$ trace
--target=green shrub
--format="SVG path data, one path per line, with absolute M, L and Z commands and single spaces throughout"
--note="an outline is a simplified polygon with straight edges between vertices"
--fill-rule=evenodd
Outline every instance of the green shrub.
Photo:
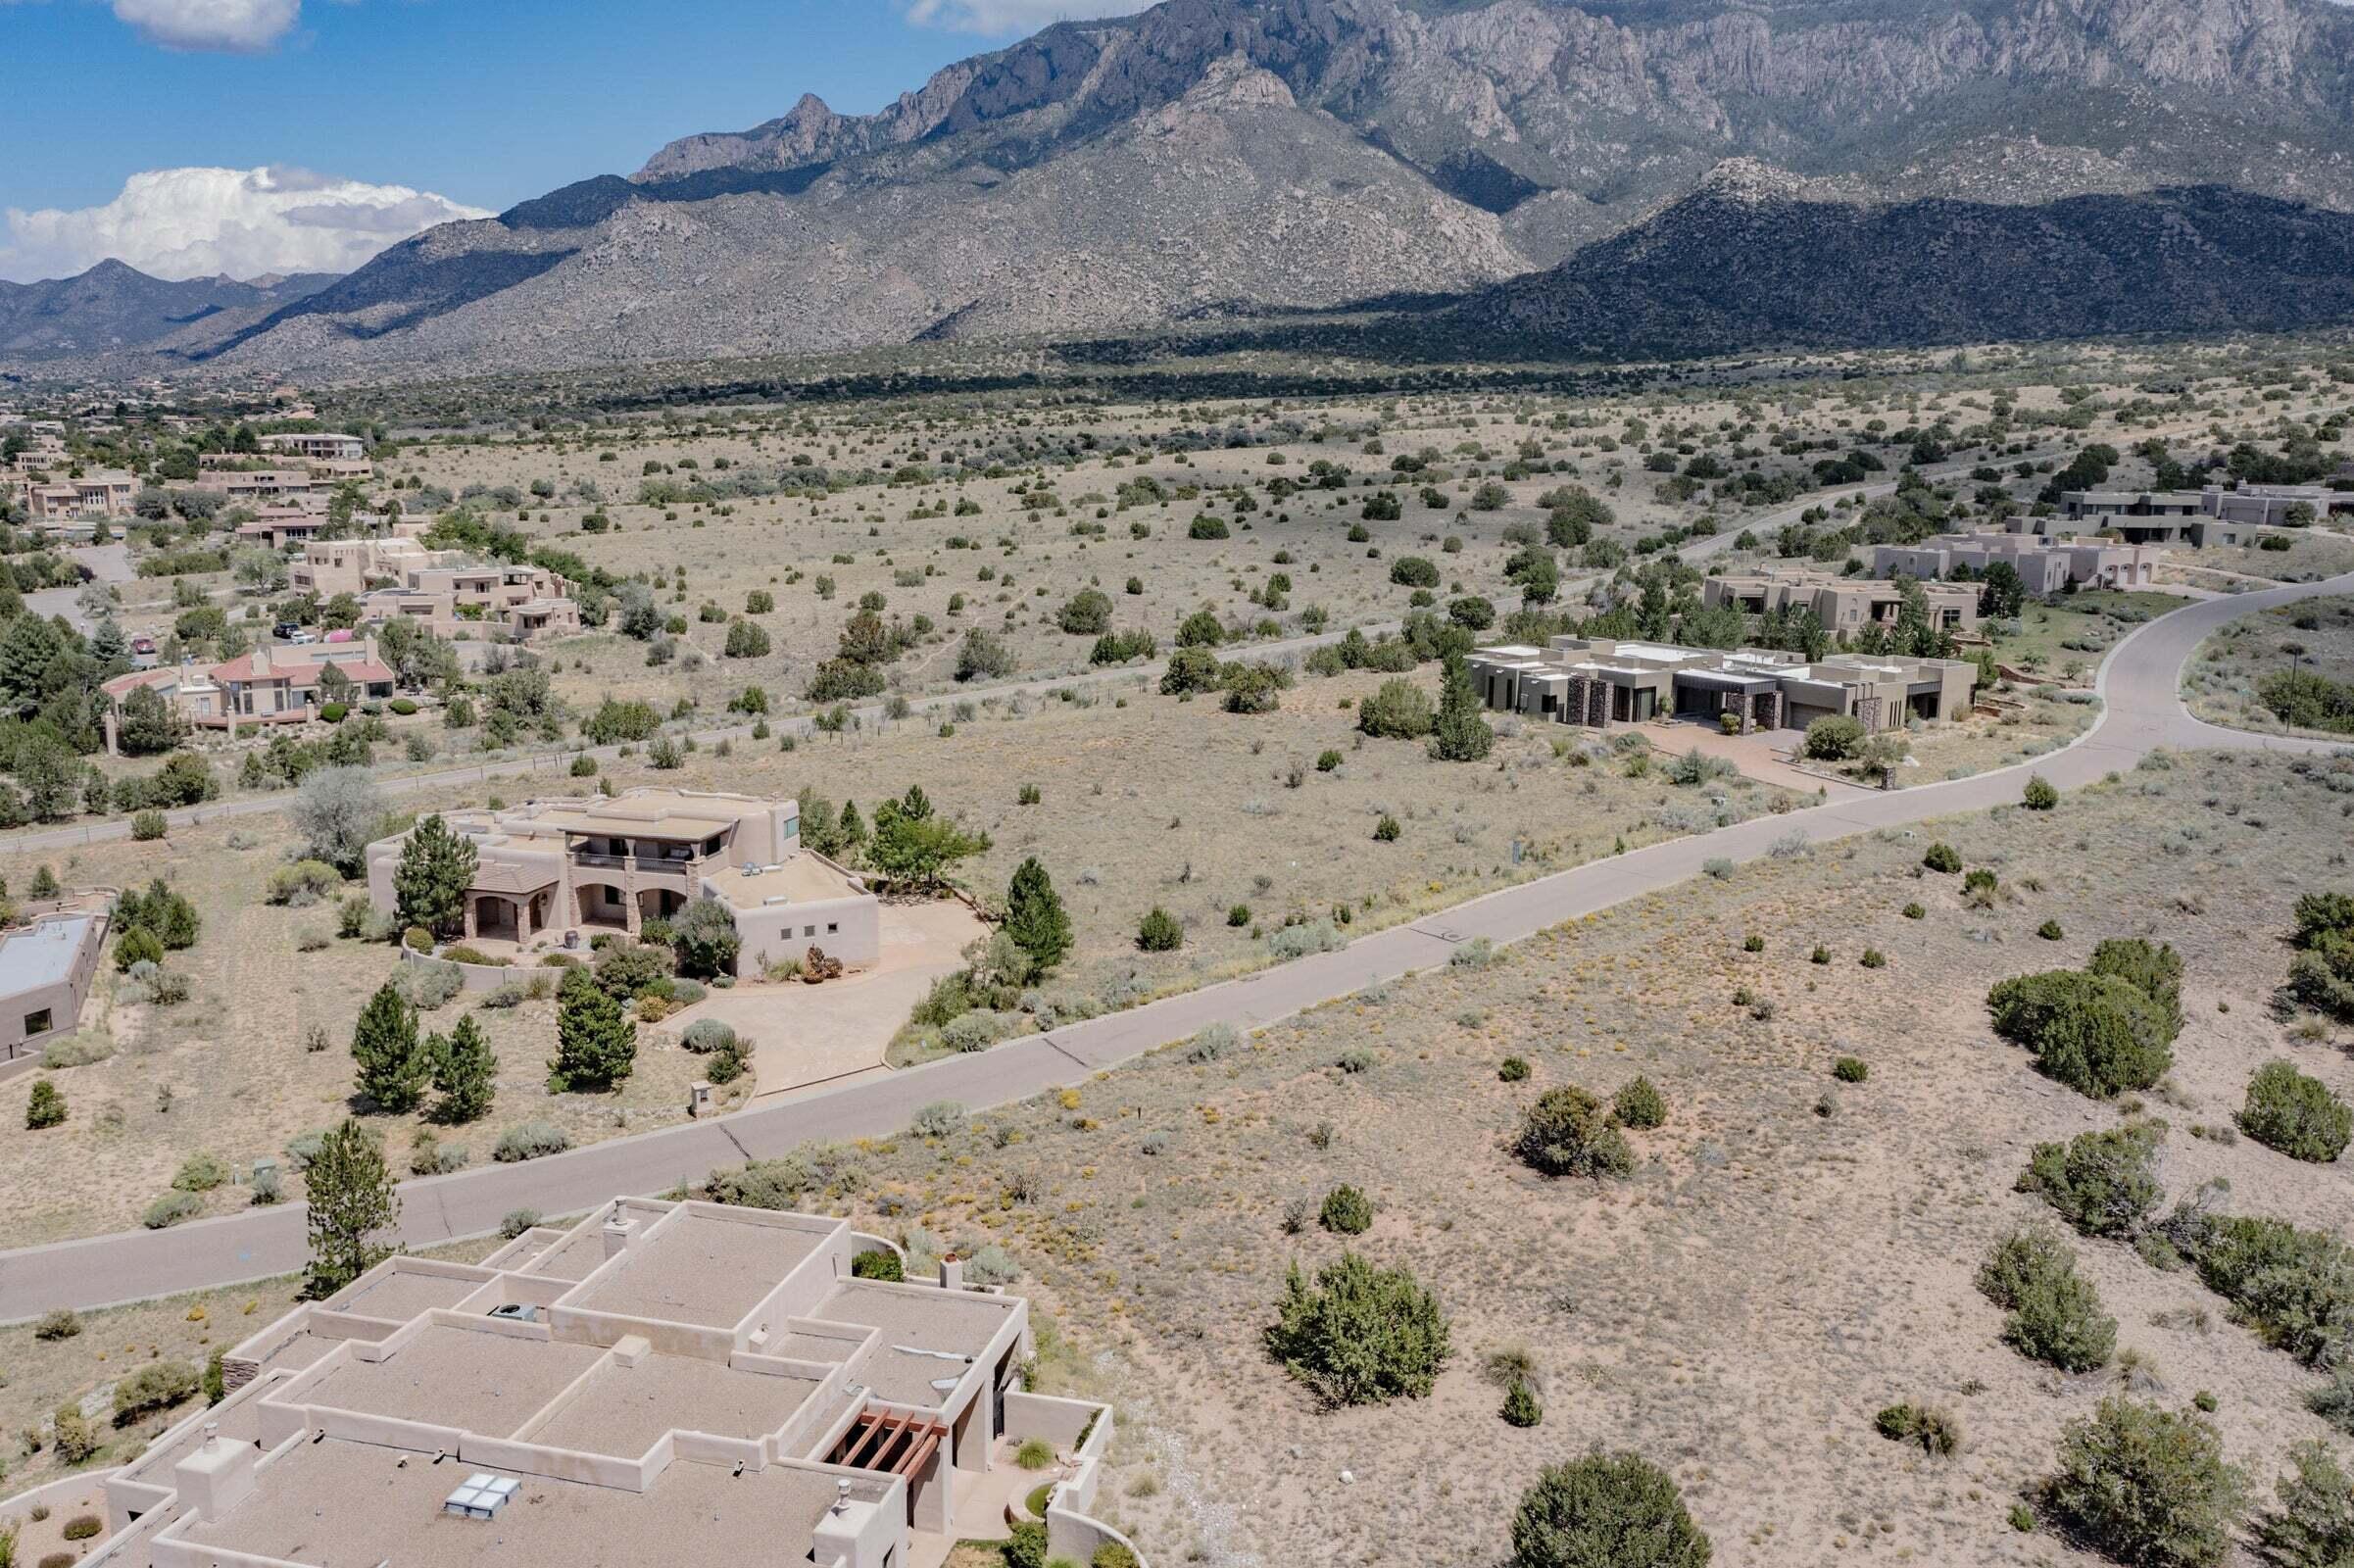
M 1395 842 L 1400 837 L 1401 827 L 1397 817 L 1384 811 L 1378 818 L 1372 836 L 1375 841 L 1384 843 Z
M 2335 1234 L 2305 1230 L 2280 1219 L 2216 1214 L 2184 1204 L 2166 1220 L 2165 1237 L 2192 1264 L 2205 1284 L 2233 1303 L 2269 1342 L 2310 1367 L 2329 1368 L 2354 1358 L 2354 1250 Z
M 1523 1494 L 1511 1521 L 1512 1568 L 1708 1568 L 1713 1544 L 1692 1520 L 1671 1476 L 1634 1453 L 1605 1454 L 1598 1450 L 1566 1464 L 1546 1467 Z
M 202 1201 L 193 1193 L 173 1192 L 161 1197 L 142 1213 L 141 1222 L 145 1228 L 153 1230 L 168 1228 L 194 1217 L 202 1211 Z
M 505 1163 L 526 1161 L 565 1152 L 571 1147 L 569 1136 L 562 1127 L 546 1120 L 534 1119 L 512 1126 L 501 1133 L 494 1148 L 494 1160 Z
M 1356 1253 L 1345 1251 L 1339 1260 L 1320 1269 L 1311 1289 L 1296 1262 L 1289 1273 L 1277 1322 L 1265 1331 L 1266 1348 L 1288 1372 L 1332 1405 L 1378 1403 L 1397 1396 L 1426 1396 L 1450 1350 L 1447 1322 L 1434 1298 L 1404 1269 L 1378 1270 Z
M 1183 944 L 1183 930 L 1181 924 L 1162 907 L 1154 906 L 1140 923 L 1137 946 L 1145 952 L 1173 952 Z
M 200 1385 L 199 1368 L 179 1361 L 154 1361 L 145 1364 L 117 1382 L 113 1401 L 117 1422 L 124 1422 L 150 1411 L 169 1408 L 194 1396 Z
M 1001 1548 L 1005 1568 L 1047 1568 L 1048 1535 L 1043 1523 L 1025 1520 L 1012 1525 L 1008 1538 Z
M 711 1054 L 734 1043 L 738 1037 L 731 1026 L 716 1018 L 705 1018 L 692 1023 L 682 1035 L 681 1042 L 683 1048 L 696 1054 Z
M 1526 1114 L 1513 1150 L 1524 1162 L 1547 1176 L 1624 1176 L 1633 1169 L 1633 1154 L 1623 1135 L 1596 1098 L 1576 1086 L 1565 1086 L 1545 1092 Z
M 1539 1425 L 1542 1421 L 1542 1407 L 1534 1392 L 1524 1379 L 1515 1378 L 1508 1388 L 1499 1412 L 1500 1417 L 1510 1426 L 1526 1429 Z
M 1385 681 L 1376 693 L 1358 706 L 1358 729 L 1368 735 L 1383 738 L 1420 738 L 1431 734 L 1436 724 L 1436 709 L 1431 698 L 1412 681 L 1401 677 Z
M 1849 1055 L 1842 1055 L 1836 1060 L 1833 1067 L 1833 1076 L 1839 1081 L 1852 1084 L 1867 1081 L 1870 1071 L 1869 1063 L 1860 1058 Z
M 35 1081 L 29 1093 L 25 1124 L 28 1130 L 42 1130 L 64 1124 L 68 1115 L 68 1104 L 65 1097 L 50 1080 L 44 1078 Z
M 1936 1407 L 1919 1405 L 1906 1401 L 1885 1407 L 1875 1416 L 1875 1429 L 1889 1441 L 1918 1445 L 1931 1455 L 1945 1456 L 1957 1452 L 1963 1443 L 1960 1423 L 1947 1412 Z
M 2085 972 L 2125 980 L 2141 992 L 2163 1012 L 2173 1032 L 2179 1032 L 2182 1021 L 2180 991 L 2183 968 L 2181 956 L 2170 945 L 2153 946 L 2144 939 L 2107 939 L 2096 945 Z
M 2177 1028 L 2167 1011 L 2134 984 L 2114 975 L 2060 970 L 2017 977 L 1999 983 L 1989 991 L 1988 1004 L 1996 1032 L 2031 1051 L 2040 1071 L 2094 1099 L 2109 1099 L 2124 1091 L 2149 1089 L 2172 1065 L 2171 1045 Z
M 208 1152 L 200 1152 L 187 1157 L 178 1168 L 171 1184 L 175 1191 L 193 1194 L 211 1191 L 227 1183 L 231 1176 L 230 1167 L 218 1156 Z
M 342 874 L 332 865 L 318 859 L 304 859 L 272 869 L 266 883 L 266 899 L 270 904 L 302 907 L 316 903 L 340 889 L 343 883 Z
M 1860 956 L 1859 962 L 1864 968 L 1876 969 L 1886 967 L 1887 959 L 1880 950 L 1867 947 Z
M 1815 719 L 1807 725 L 1801 745 L 1802 757 L 1818 760 L 1841 760 L 1852 757 L 1865 739 L 1864 727 L 1857 719 L 1845 715 L 1832 714 Z
M 1942 842 L 1932 843 L 1922 861 L 1923 866 L 1930 871 L 1947 874 L 1958 873 L 1962 867 L 1961 858 L 1953 848 Z
M 2036 1144 L 2017 1190 L 2041 1196 L 2073 1228 L 2089 1237 L 2135 1235 L 2164 1197 L 2155 1166 L 2164 1124 L 2136 1122 L 2113 1129 L 2084 1133 L 2066 1143 Z
M 2354 895 L 2330 892 L 2301 896 L 2296 906 L 2296 928 L 2291 941 L 2295 948 L 2283 992 L 2288 1001 L 2317 1009 L 2342 1022 L 2354 1022 Z
M 103 1533 L 103 1521 L 95 1514 L 81 1514 L 71 1519 L 62 1527 L 61 1534 L 68 1542 L 78 1542 L 94 1539 Z
M 1925 918 L 1927 912 L 1925 906 L 1917 902 L 1908 902 L 1902 908 L 1900 912 L 1903 918 L 1914 920 L 1919 920 Z
M 2294 1472 L 2275 1483 L 2279 1507 L 2259 1515 L 2252 1536 L 2263 1557 L 2280 1568 L 2345 1568 L 2354 1562 L 2354 1480 L 2326 1446 L 2315 1441 L 2297 1444 L 2288 1453 Z
M 2245 1507 L 2247 1489 L 2243 1475 L 2225 1461 L 2218 1429 L 2195 1413 L 2178 1413 L 2121 1396 L 2103 1397 L 2091 1415 L 2065 1424 L 2058 1447 L 2056 1471 L 2043 1489 L 2047 1507 L 2088 1544 L 2119 1562 L 2158 1568 L 2202 1568 L 2225 1560 Z
M 2302 1073 L 2289 1061 L 2274 1060 L 2256 1071 L 2247 1086 L 2245 1103 L 2236 1118 L 2241 1131 L 2258 1142 L 2299 1160 L 2323 1164 L 2337 1160 L 2354 1137 L 2354 1112 L 2320 1080 Z
M 56 1408 L 52 1418 L 52 1446 L 59 1460 L 71 1468 L 85 1463 L 97 1453 L 100 1444 L 77 1402 L 70 1401 Z
M 503 1240 L 513 1241 L 537 1225 L 542 1217 L 538 1210 L 527 1208 L 518 1208 L 508 1212 L 501 1220 L 499 1233 Z
M 1055 1462 L 1056 1451 L 1053 1444 L 1042 1438 L 1033 1437 L 1025 1440 L 1017 1446 L 1013 1457 L 1016 1465 L 1027 1471 L 1043 1470 Z
M 2347 1436 L 2354 1436 L 2354 1363 L 2336 1367 L 2329 1381 L 2306 1396 L 2307 1409 Z
M 906 1278 L 903 1260 L 899 1253 L 879 1248 L 860 1251 L 853 1256 L 853 1278 L 902 1283 Z
M 1117 1542 L 1104 1542 L 1098 1546 L 1090 1558 L 1089 1568 L 1139 1568 L 1138 1559 L 1131 1549 Z
M 2075 1256 L 2062 1240 L 2041 1226 L 2015 1231 L 1998 1243 L 1977 1276 L 1978 1289 L 2008 1313 L 2002 1337 L 2022 1353 L 2071 1372 L 2087 1372 L 2106 1364 L 2115 1348 L 2116 1321 L 2101 1312 L 2096 1290 L 2075 1272 Z
M 2064 930 L 2059 920 L 2047 918 L 2036 928 L 2036 934 L 2040 939 L 2048 941 L 2058 941 L 2064 938 Z
M 134 841 L 149 842 L 165 839 L 169 830 L 168 819 L 162 811 L 150 808 L 136 811 L 130 819 L 131 836 Z
M 1375 1212 L 1369 1199 L 1357 1188 L 1345 1184 L 1332 1190 L 1324 1200 L 1319 1210 L 1319 1224 L 1330 1233 L 1351 1236 L 1361 1235 L 1371 1227 Z
M 1640 1075 L 1619 1090 L 1613 1101 L 1613 1110 L 1617 1120 L 1624 1127 L 1635 1129 L 1652 1129 L 1664 1125 L 1669 1109 L 1663 1096 L 1646 1077 Z
M 82 1331 L 82 1324 L 77 1314 L 70 1308 L 51 1309 L 37 1320 L 33 1332 L 36 1340 L 48 1343 L 58 1342 L 78 1336 Z
M 2022 803 L 2027 808 L 2035 810 L 2051 810 L 2059 802 L 2059 791 L 2040 775 L 2031 775 L 2023 793 Z
M 1525 1059 L 1518 1056 L 1507 1056 L 1500 1064 L 1498 1070 L 1498 1080 L 1507 1083 L 1514 1083 L 1524 1081 L 1530 1076 L 1531 1070 L 1530 1065 Z

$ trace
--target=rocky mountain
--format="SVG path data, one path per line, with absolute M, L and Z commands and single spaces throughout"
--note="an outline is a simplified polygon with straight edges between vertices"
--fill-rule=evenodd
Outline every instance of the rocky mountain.
M 110 259 L 74 277 L 24 284 L 0 281 L 0 360 L 40 361 L 90 356 L 148 346 L 202 325 L 217 331 L 225 320 L 244 326 L 334 280 L 330 275 L 308 274 L 242 281 L 221 277 L 170 281 L 156 278 Z
M 2354 319 L 2354 215 L 2213 185 L 2082 194 L 2032 206 L 1937 198 L 1894 203 L 1848 202 L 1752 163 L 1729 163 L 1696 193 L 1639 227 L 1594 245 L 1556 269 L 1507 281 L 1436 315 L 1431 324 L 1443 341 L 1508 342 L 1558 357 L 1692 356 L 1766 347 L 1824 349 L 2134 333 L 2295 328 Z
M 1013 47 L 957 64 L 875 115 L 840 116 L 812 97 L 750 131 L 693 136 L 661 150 L 634 175 L 592 178 L 484 220 L 427 230 L 334 285 L 249 322 L 197 323 L 161 345 L 183 360 L 318 374 L 451 371 L 838 349 L 943 337 L 1132 330 L 1238 309 L 1317 308 L 1398 293 L 1469 292 L 1549 268 L 1660 217 L 1727 160 L 1752 160 L 1804 180 L 1813 193 L 1880 207 L 2039 207 L 2095 194 L 2165 205 L 2182 187 L 2212 187 L 2335 210 L 2354 209 L 2354 11 L 2318 0 L 1168 0 L 1134 18 L 1057 24 Z M 1848 249 L 1913 229 L 1883 220 L 1850 233 Z

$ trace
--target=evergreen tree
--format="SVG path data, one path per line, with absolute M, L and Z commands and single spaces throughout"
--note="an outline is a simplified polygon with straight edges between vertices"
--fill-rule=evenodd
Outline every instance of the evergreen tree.
M 584 968 L 567 969 L 559 992 L 558 1053 L 549 1062 L 551 1092 L 606 1091 L 628 1077 L 633 1069 L 637 1044 L 637 1024 L 623 1014 L 620 1004 Z
M 835 834 L 845 854 L 856 857 L 865 842 L 868 830 L 854 801 L 846 801 L 835 828 Z
M 33 1084 L 28 1101 L 25 1122 L 27 1130 L 39 1130 L 60 1125 L 67 1119 L 68 1110 L 66 1099 L 50 1079 L 42 1078 Z
M 430 1054 L 433 1087 L 440 1097 L 433 1110 L 436 1120 L 459 1125 L 478 1119 L 490 1109 L 496 1092 L 497 1059 L 479 1026 L 470 1015 L 462 1018 L 446 1040 L 436 1035 Z
M 439 934 L 463 927 L 466 896 L 476 869 L 478 855 L 471 842 L 450 829 L 439 813 L 420 819 L 405 845 L 393 877 L 399 919 L 404 926 L 422 926 Z
M 1434 735 L 1428 750 L 1434 759 L 1455 761 L 1481 760 L 1489 755 L 1495 738 L 1493 729 L 1480 717 L 1480 708 L 1463 656 L 1450 652 L 1445 662 L 1441 698 Z
M 421 1048 L 414 1011 L 393 985 L 387 982 L 367 1003 L 356 1024 L 351 1049 L 357 1067 L 357 1090 L 360 1097 L 382 1111 L 401 1113 L 415 1108 L 420 1102 L 433 1065 L 429 1054 Z
M 1071 921 L 1042 863 L 1034 857 L 1026 858 L 1013 874 L 1009 889 L 1004 929 L 1030 958 L 1036 976 L 1044 976 L 1066 956 L 1072 945 L 1073 935 Z
M 390 1249 L 370 1239 L 396 1222 L 401 1206 L 390 1170 L 375 1138 L 355 1119 L 348 1118 L 326 1136 L 306 1169 L 311 1260 L 306 1272 L 304 1295 L 313 1299 L 323 1298 L 344 1288 L 388 1254 Z

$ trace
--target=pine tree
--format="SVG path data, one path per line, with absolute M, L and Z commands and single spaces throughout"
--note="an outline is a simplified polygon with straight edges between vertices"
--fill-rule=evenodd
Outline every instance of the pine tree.
M 422 926 L 437 933 L 446 933 L 463 926 L 466 895 L 476 869 L 478 856 L 472 843 L 450 829 L 438 813 L 419 820 L 404 848 L 393 877 L 399 920 L 403 926 Z
M 835 828 L 837 838 L 845 854 L 856 857 L 867 837 L 867 828 L 854 801 L 846 801 Z
M 549 1062 L 551 1093 L 604 1091 L 626 1079 L 632 1072 L 637 1046 L 637 1025 L 622 1012 L 619 1003 L 598 984 L 587 969 L 567 969 L 559 993 L 558 1053 Z
M 360 1097 L 383 1112 L 400 1113 L 414 1109 L 420 1102 L 432 1068 L 430 1056 L 420 1046 L 415 1012 L 392 984 L 386 983 L 367 1003 L 356 1024 L 351 1048 L 357 1066 L 357 1087 Z
M 1454 761 L 1473 761 L 1485 759 L 1493 747 L 1494 731 L 1479 715 L 1479 704 L 1466 663 L 1460 653 L 1449 653 L 1446 657 L 1438 716 L 1429 752 L 1434 759 Z
M 390 1250 L 370 1239 L 396 1222 L 401 1206 L 392 1175 L 375 1139 L 355 1119 L 348 1118 L 327 1135 L 305 1172 L 308 1195 L 308 1233 L 312 1256 L 306 1272 L 304 1296 L 320 1299 L 344 1288 L 388 1254 Z
M 437 1045 L 432 1054 L 432 1083 L 440 1098 L 434 1108 L 435 1119 L 457 1125 L 476 1120 L 489 1110 L 496 1093 L 497 1058 L 471 1015 L 462 1018 L 446 1041 L 436 1036 Z
M 33 1084 L 29 1096 L 25 1119 L 26 1129 L 38 1130 L 61 1125 L 67 1118 L 68 1110 L 66 1099 L 50 1080 L 43 1078 Z
M 1042 863 L 1034 857 L 1026 858 L 1011 876 L 1004 929 L 1031 960 L 1035 975 L 1044 976 L 1068 955 L 1074 937 L 1070 919 Z
M 1515 1377 L 1511 1384 L 1500 1410 L 1501 1418 L 1509 1425 L 1520 1428 L 1534 1427 L 1542 1421 L 1542 1408 L 1534 1393 L 1525 1380 Z

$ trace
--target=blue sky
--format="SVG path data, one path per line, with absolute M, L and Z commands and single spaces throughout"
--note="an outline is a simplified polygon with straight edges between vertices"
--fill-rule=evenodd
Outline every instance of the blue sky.
M 490 211 L 596 172 L 631 172 L 662 143 L 691 131 L 740 129 L 784 112 L 807 90 L 846 113 L 872 110 L 951 62 L 1019 36 L 1058 15 L 1142 10 L 1142 0 L 0 0 L 0 61 L 7 61 L 7 89 L 0 92 L 0 211 L 15 233 L 0 231 L 0 276 L 37 275 L 93 244 L 135 250 L 151 209 L 114 212 L 91 240 L 77 215 L 116 200 L 127 177 L 141 171 L 291 167 Z M 32 234 L 24 216 L 47 209 L 50 226 Z

